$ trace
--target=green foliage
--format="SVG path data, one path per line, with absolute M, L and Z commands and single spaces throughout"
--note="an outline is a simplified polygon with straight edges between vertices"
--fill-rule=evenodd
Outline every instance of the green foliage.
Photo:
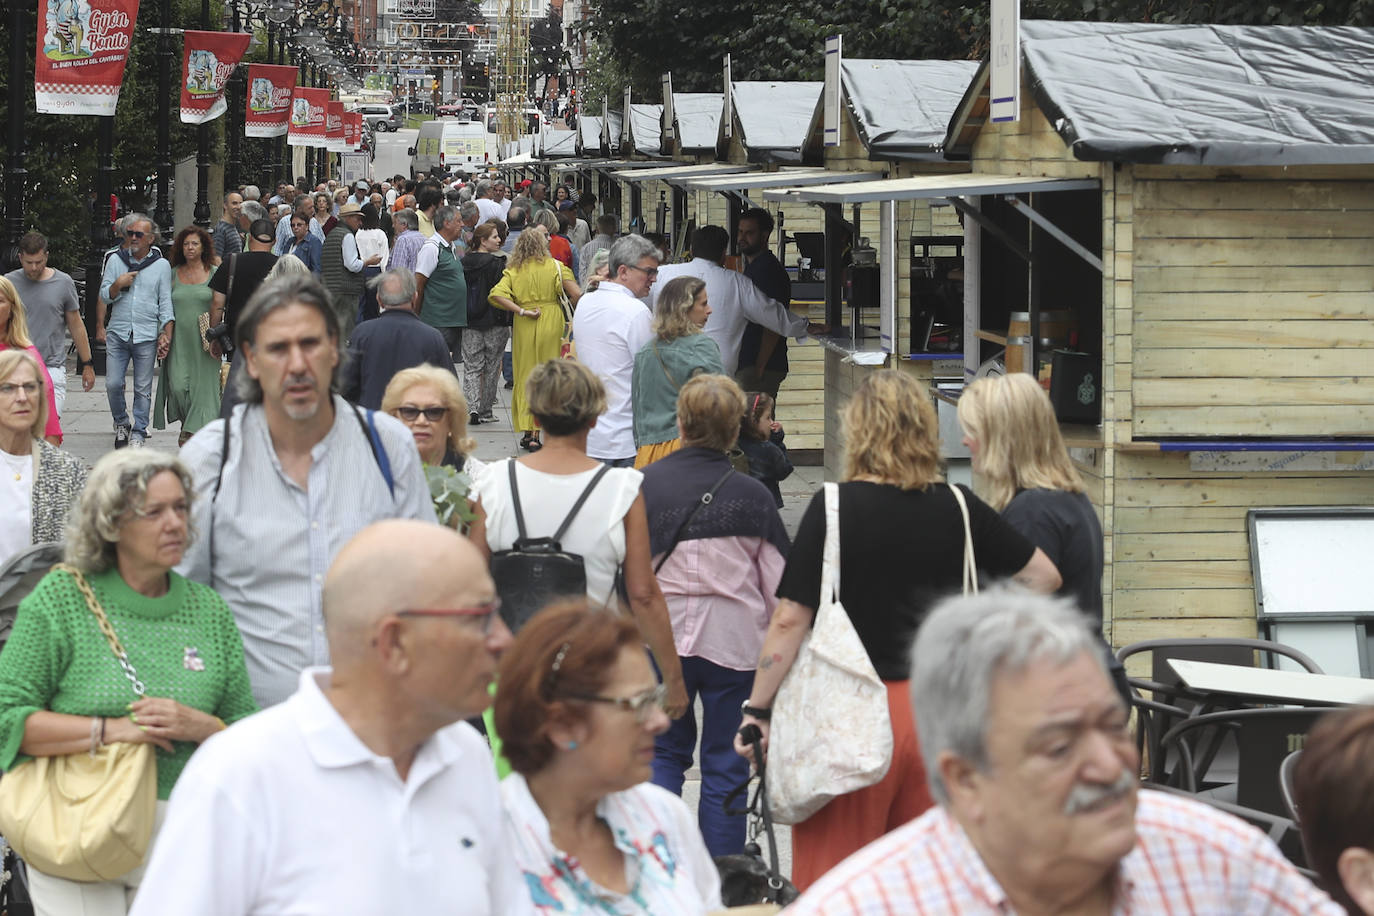
M 636 99 L 658 99 L 661 74 L 671 70 L 676 91 L 720 91 L 722 56 L 729 52 L 735 79 L 821 79 L 823 71 L 822 50 L 826 36 L 843 33 L 847 58 L 977 59 L 986 53 L 988 6 L 986 0 L 866 0 L 856 3 L 817 4 L 814 0 L 702 0 L 690 5 L 676 0 L 598 0 L 588 29 L 599 47 L 588 56 L 588 110 L 595 113 L 605 92 L 615 108 L 627 82 L 634 87 Z M 1275 25 L 1368 25 L 1374 22 L 1374 0 L 1056 0 L 1023 0 L 1023 19 Z
M 468 500 L 472 485 L 471 477 L 447 465 L 424 465 L 424 471 L 434 504 L 436 515 L 440 524 L 464 530 L 477 518 Z
M 25 225 L 49 236 L 53 265 L 69 272 L 86 261 L 90 244 L 91 207 L 95 184 L 98 117 L 38 115 L 35 110 L 33 68 L 36 43 L 36 4 L 32 4 L 27 44 L 28 64 L 23 94 L 28 178 L 25 201 Z M 158 109 L 170 107 L 172 161 L 195 154 L 197 127 L 180 123 L 175 112 L 181 61 L 181 40 L 173 35 L 172 96 L 166 100 L 158 94 L 157 39 L 150 30 L 162 26 L 158 0 L 145 0 L 141 5 L 115 118 L 113 189 L 126 209 L 149 209 L 155 187 Z M 200 0 L 171 0 L 170 28 L 200 28 Z M 0 68 L 0 123 L 7 123 L 12 114 L 9 105 L 8 67 Z M 223 159 L 222 128 L 212 129 L 212 161 Z M 0 47 L 9 48 L 9 10 L 0 20 Z M 222 21 L 222 1 L 213 0 L 209 11 L 212 28 Z M 0 158 L 8 161 L 8 133 L 0 129 Z

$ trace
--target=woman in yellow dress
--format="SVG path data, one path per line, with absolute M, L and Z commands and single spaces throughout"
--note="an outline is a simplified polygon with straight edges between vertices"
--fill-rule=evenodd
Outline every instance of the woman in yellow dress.
M 542 447 L 535 421 L 529 410 L 524 384 L 535 366 L 559 356 L 566 322 L 559 300 L 560 286 L 574 306 L 582 294 L 573 273 L 550 255 L 548 235 L 544 227 L 534 226 L 522 233 L 516 243 L 502 278 L 489 295 L 489 304 L 513 312 L 512 351 L 514 394 L 512 408 L 514 429 L 524 433 L 519 444 L 526 450 L 535 451 Z

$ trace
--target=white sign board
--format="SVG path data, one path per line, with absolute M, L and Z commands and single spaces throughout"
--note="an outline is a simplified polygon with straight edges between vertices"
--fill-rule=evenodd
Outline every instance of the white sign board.
M 1253 571 L 1257 592 L 1257 603 L 1263 616 L 1290 616 L 1310 614 L 1374 616 L 1374 595 L 1370 594 L 1363 572 L 1374 549 L 1374 512 L 1312 509 L 1310 514 L 1252 512 L 1252 551 L 1258 568 Z
M 733 110 L 732 87 L 731 56 L 727 53 L 723 59 L 724 105 L 722 120 L 723 136 L 727 139 L 731 138 L 733 133 Z
M 1020 20 L 1020 0 L 991 0 L 990 93 L 990 117 L 993 122 L 1006 122 L 1019 120 L 1021 63 L 1019 30 Z
M 670 144 L 676 139 L 675 122 L 675 114 L 673 100 L 671 71 L 662 76 L 663 101 L 662 124 L 662 139 Z
M 352 185 L 361 180 L 369 180 L 368 170 L 369 158 L 368 154 L 363 152 L 346 152 L 341 155 L 341 180 L 343 184 Z
M 825 54 L 823 104 L 823 146 L 828 147 L 840 146 L 841 85 L 842 35 L 836 35 L 827 38 L 825 42 Z

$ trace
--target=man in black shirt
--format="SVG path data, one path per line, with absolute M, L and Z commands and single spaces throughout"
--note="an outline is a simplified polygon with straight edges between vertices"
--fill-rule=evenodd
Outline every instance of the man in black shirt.
M 344 398 L 372 410 L 379 410 L 386 387 L 396 372 L 426 363 L 454 372 L 454 365 L 444 335 L 420 319 L 416 313 L 418 303 L 415 276 L 411 270 L 402 267 L 390 269 L 370 282 L 376 291 L 381 313 L 378 319 L 361 324 L 350 337 L 348 357 L 342 366 L 340 392 Z
M 213 298 L 210 314 L 211 328 L 226 320 L 231 340 L 237 319 L 247 301 L 262 283 L 278 259 L 270 252 L 275 240 L 275 229 L 269 220 L 263 219 L 253 221 L 249 228 L 248 250 L 227 257 L 210 281 Z M 234 380 L 241 367 L 241 353 L 235 352 L 232 359 L 230 373 L 221 402 L 221 417 L 227 418 L 238 400 L 234 390 Z M 217 357 L 222 356 L 217 343 L 211 343 L 211 353 Z
M 739 217 L 736 242 L 745 261 L 744 274 L 768 297 L 790 308 L 791 294 L 791 280 L 784 267 L 769 249 L 769 239 L 775 223 L 770 212 L 762 208 L 751 208 Z M 762 391 L 777 400 L 779 387 L 788 373 L 787 339 L 751 321 L 745 328 L 741 341 L 736 380 L 745 391 Z

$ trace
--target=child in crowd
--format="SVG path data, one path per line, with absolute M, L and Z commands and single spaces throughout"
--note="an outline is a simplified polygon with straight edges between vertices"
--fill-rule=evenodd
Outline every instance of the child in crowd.
M 764 483 L 772 494 L 778 509 L 783 506 L 779 483 L 793 472 L 793 466 L 788 458 L 784 441 L 785 434 L 782 425 L 774 419 L 775 402 L 767 393 L 749 391 L 746 395 L 747 411 L 741 422 L 739 447 L 748 459 L 750 475 Z

